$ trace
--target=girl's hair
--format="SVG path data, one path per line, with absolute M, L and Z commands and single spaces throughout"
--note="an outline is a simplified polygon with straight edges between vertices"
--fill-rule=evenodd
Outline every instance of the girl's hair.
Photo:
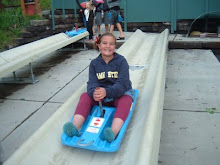
M 116 44 L 116 37 L 111 33 L 107 32 L 107 33 L 102 34 L 98 41 L 98 44 L 100 44 L 103 37 L 108 36 L 109 36 L 113 37 L 115 41 L 115 46 Z
M 96 41 L 94 47 L 97 51 L 98 49 L 99 51 L 98 44 L 100 44 L 103 37 L 105 36 L 109 36 L 113 37 L 115 41 L 115 46 L 116 44 L 116 37 L 111 33 L 107 32 L 103 34 L 99 37 L 101 38 L 96 37 Z

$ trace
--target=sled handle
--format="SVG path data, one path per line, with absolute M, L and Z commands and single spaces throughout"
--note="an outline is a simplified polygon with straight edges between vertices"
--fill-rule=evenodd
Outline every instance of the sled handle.
M 77 141 L 77 145 L 84 147 L 88 146 L 94 143 L 94 141 L 90 141 L 90 142 L 86 144 L 84 144 L 80 143 L 86 139 L 80 139 Z
M 99 102 L 99 105 L 101 114 L 100 118 L 101 116 L 103 119 L 104 115 L 104 110 L 102 104 L 102 100 L 97 101 Z M 96 87 L 96 89 L 100 89 L 100 87 Z

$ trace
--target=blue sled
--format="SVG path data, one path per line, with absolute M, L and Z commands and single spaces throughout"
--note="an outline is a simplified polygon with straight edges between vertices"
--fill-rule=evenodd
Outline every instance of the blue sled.
M 76 31 L 76 29 L 69 31 L 68 31 L 64 33 L 70 37 L 72 37 L 85 32 L 88 30 L 85 28 L 81 28 L 83 29 L 77 29 Z
M 138 90 L 135 90 L 135 97 L 132 104 L 129 114 L 120 131 L 118 135 L 114 141 L 110 143 L 105 140 L 104 141 L 104 137 L 103 132 L 105 127 L 111 127 L 112 122 L 114 114 L 116 109 L 115 107 L 111 107 L 103 106 L 104 111 L 105 111 L 103 119 L 101 116 L 101 111 L 99 106 L 93 106 L 93 107 L 90 114 L 87 118 L 82 127 L 80 131 L 81 136 L 79 137 L 75 136 L 71 137 L 69 137 L 64 133 L 62 134 L 61 139 L 61 140 L 63 144 L 68 146 L 87 149 L 96 151 L 107 152 L 114 152 L 118 150 L 125 134 L 127 128 L 132 116 L 135 106 L 137 99 L 139 93 Z

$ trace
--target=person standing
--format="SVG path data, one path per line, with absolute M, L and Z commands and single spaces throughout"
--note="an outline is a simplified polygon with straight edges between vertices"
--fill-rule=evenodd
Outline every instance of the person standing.
M 125 38 L 121 25 L 118 19 L 118 15 L 120 14 L 120 0 L 108 0 L 108 6 L 110 10 L 111 14 L 110 23 L 110 33 L 113 33 L 114 28 L 115 24 L 116 26 L 119 31 L 119 38 L 116 40 L 124 40 Z
M 107 4 L 107 0 L 93 0 L 93 4 L 96 8 L 96 13 L 95 11 L 96 19 L 97 29 L 98 33 L 98 37 L 102 36 L 101 35 L 101 31 L 102 17 L 102 15 L 104 19 L 103 22 L 105 26 L 105 31 L 108 32 L 109 30 L 109 19 L 108 15 L 109 9 Z
M 94 16 L 93 11 L 91 7 L 91 2 L 86 2 L 86 10 L 85 8 L 84 13 L 86 20 L 86 24 L 87 30 L 89 33 L 89 40 L 93 40 L 93 22 Z

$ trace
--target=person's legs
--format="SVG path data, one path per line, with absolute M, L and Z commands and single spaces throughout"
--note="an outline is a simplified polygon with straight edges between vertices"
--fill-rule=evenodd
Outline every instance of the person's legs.
M 83 12 L 82 13 L 83 21 L 85 29 L 87 27 L 87 23 L 85 22 L 87 22 L 85 16 Z
M 110 33 L 113 33 L 114 27 L 114 25 L 110 25 Z
M 96 12 L 96 22 L 97 26 L 98 36 L 101 34 L 101 25 L 102 23 L 101 12 Z
M 100 25 L 97 25 L 98 36 L 99 35 L 101 34 L 101 29 Z
M 116 23 L 116 27 L 118 28 L 119 32 L 119 36 L 120 38 L 124 38 L 124 34 L 120 23 Z
M 77 105 L 76 110 L 74 114 L 72 123 L 70 122 L 68 122 L 63 126 L 63 130 L 66 135 L 71 137 L 77 135 L 77 136 L 79 135 L 79 131 L 81 128 L 85 120 L 88 116 L 90 112 L 92 106 L 94 105 L 98 105 L 98 103 L 91 98 L 88 94 L 87 91 L 80 96 L 80 99 Z
M 93 31 L 93 35 L 95 35 L 97 31 L 96 18 L 95 16 L 93 20 L 93 25 L 92 29 Z
M 112 124 L 111 128 L 115 136 L 116 137 L 120 130 L 124 122 L 121 118 L 114 118 Z
M 105 11 L 104 13 L 104 17 L 105 31 L 108 32 L 109 32 L 109 27 L 108 27 L 110 22 L 109 19 L 109 11 Z
M 115 107 L 117 107 L 114 117 L 111 127 L 112 128 L 107 128 L 104 130 L 104 134 L 105 138 L 108 142 L 112 142 L 118 134 L 121 129 L 121 128 L 129 113 L 132 103 L 132 99 L 131 97 L 127 95 L 124 95 L 120 97 L 121 98 L 115 100 L 114 103 Z
M 73 118 L 73 121 L 72 122 L 74 126 L 75 126 L 77 130 L 80 130 L 85 120 L 85 117 L 80 114 L 75 114 Z
M 116 24 L 117 17 L 117 13 L 119 13 L 115 10 L 111 10 L 111 17 L 109 21 L 110 23 L 110 33 L 113 33 L 114 29 L 114 25 Z
M 109 32 L 109 26 L 107 25 L 105 25 L 105 29 L 106 33 Z
M 93 30 L 92 29 L 93 25 L 92 24 L 87 22 L 87 29 L 89 33 L 89 38 L 90 40 L 93 39 Z
M 88 116 L 93 105 L 98 105 L 98 102 L 94 101 L 88 94 L 86 91 L 85 93 L 83 93 L 80 97 L 80 99 L 77 105 L 74 115 L 74 117 L 78 115 L 84 116 L 83 117 L 85 120 Z M 78 119 L 82 120 L 82 118 L 76 117 L 74 121 L 73 119 L 73 122 L 80 120 Z M 81 128 L 80 126 L 79 128 Z
M 132 96 L 126 95 L 124 95 L 114 101 L 114 106 L 117 108 L 115 114 L 114 113 L 114 118 L 120 118 L 124 121 L 125 121 L 130 111 L 131 106 L 133 101 L 131 97 Z
M 110 33 L 113 33 L 114 27 L 115 24 L 119 32 L 119 39 L 124 38 L 125 37 L 120 23 L 118 19 L 118 16 L 120 11 L 118 10 L 112 10 L 111 12 L 111 16 L 110 25 L 111 23 L 110 29 Z

